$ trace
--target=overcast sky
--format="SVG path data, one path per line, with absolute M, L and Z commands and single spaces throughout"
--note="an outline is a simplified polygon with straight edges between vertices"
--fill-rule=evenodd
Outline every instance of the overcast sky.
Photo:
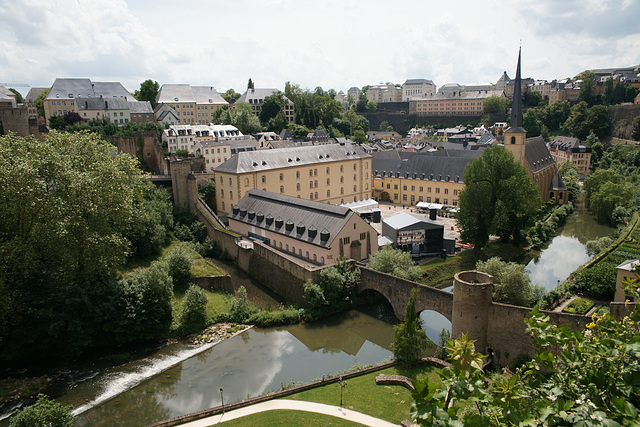
M 163 83 L 188 83 L 194 85 L 212 85 L 222 93 L 231 87 L 242 94 L 250 77 L 258 87 L 284 88 L 285 81 L 297 82 L 303 88 L 323 87 L 346 91 L 349 87 L 386 82 L 402 83 L 409 78 L 429 78 L 438 86 L 452 82 L 463 84 L 497 81 L 504 70 L 514 78 L 518 48 L 521 42 L 523 76 L 549 80 L 571 77 L 586 69 L 632 66 L 640 63 L 640 0 L 454 0 L 446 1 L 314 0 L 191 0 L 187 2 L 152 0 L 0 0 L 0 82 L 26 83 L 34 87 L 50 87 L 56 77 L 83 77 L 98 81 L 120 81 L 132 92 L 147 78 Z

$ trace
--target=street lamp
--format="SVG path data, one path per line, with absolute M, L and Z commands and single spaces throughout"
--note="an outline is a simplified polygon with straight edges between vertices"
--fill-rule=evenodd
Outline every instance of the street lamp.
M 341 392 L 340 395 L 340 406 L 342 409 L 343 405 L 343 389 L 346 387 L 347 383 L 348 382 L 344 381 L 343 382 L 342 375 L 339 380 L 339 384 Z
M 223 392 L 223 388 L 221 386 L 219 390 L 221 395 L 222 408 L 222 412 L 223 414 L 225 413 L 224 406 Z

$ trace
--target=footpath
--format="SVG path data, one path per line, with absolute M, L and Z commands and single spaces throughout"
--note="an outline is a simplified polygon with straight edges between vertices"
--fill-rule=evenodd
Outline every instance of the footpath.
M 224 413 L 215 415 L 195 421 L 190 422 L 180 425 L 183 427 L 207 427 L 231 420 L 260 412 L 274 410 L 293 410 L 311 412 L 332 416 L 368 426 L 377 427 L 389 427 L 398 425 L 364 414 L 335 406 L 311 402 L 292 400 L 281 399 L 277 400 L 272 400 L 241 408 Z

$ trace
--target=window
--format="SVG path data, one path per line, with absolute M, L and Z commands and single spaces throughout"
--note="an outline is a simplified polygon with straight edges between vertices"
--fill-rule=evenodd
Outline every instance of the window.
M 343 165 L 341 165 L 340 168 L 340 172 L 343 172 Z
M 443 200 L 443 204 L 448 205 L 448 199 L 446 198 L 444 199 Z
M 454 189 L 453 194 L 455 196 L 459 195 L 458 194 L 458 190 L 456 189 Z
M 224 190 L 221 190 L 221 197 L 224 198 Z
M 328 166 L 326 169 L 326 174 L 330 174 L 330 169 Z
M 357 187 L 355 184 L 353 188 L 355 189 L 352 191 L 357 192 Z
M 357 180 L 357 176 L 355 173 L 353 176 L 353 180 L 356 181 Z
M 342 186 L 340 192 L 341 190 L 341 194 L 344 194 L 344 189 Z
M 390 189 L 390 184 L 387 184 L 387 189 Z
M 316 191 L 314 194 L 315 199 L 317 200 L 318 198 L 318 194 Z
M 279 176 L 279 180 L 282 181 L 283 181 L 283 173 L 280 173 Z
M 449 192 L 448 188 L 445 188 L 444 191 L 445 196 L 447 194 L 449 194 Z
M 402 200 L 405 201 L 407 201 L 407 195 L 405 194 L 402 195 Z
M 248 186 L 249 184 L 249 179 L 247 178 L 245 178 L 245 186 Z
M 316 179 L 314 182 L 314 187 L 317 188 L 318 186 L 318 182 Z
M 426 202 L 429 203 L 431 203 L 431 197 L 427 197 L 427 198 Z
M 313 183 L 311 180 L 309 183 L 309 188 L 313 188 Z
M 280 186 L 280 193 L 284 193 L 284 186 Z
M 340 179 L 340 183 L 343 183 L 344 181 L 344 177 L 341 176 Z
M 307 260 L 309 257 L 309 253 L 310 252 L 306 251 L 306 256 Z
M 350 243 L 350 237 L 348 236 L 346 237 L 344 237 L 343 240 L 343 244 L 346 245 Z
M 229 178 L 229 185 L 232 185 L 232 180 L 233 179 Z
M 398 193 L 394 193 L 393 196 L 393 200 L 398 200 Z
M 314 169 L 314 176 L 317 176 L 317 169 Z
M 366 238 L 366 232 L 362 232 L 364 233 L 360 233 L 360 240 L 365 240 Z
M 407 185 L 404 185 L 403 188 L 404 191 L 407 191 Z
M 415 187 L 413 184 L 411 187 L 411 191 L 415 191 Z
M 298 171 L 296 171 L 296 178 L 299 179 L 300 177 L 300 172 Z
M 298 190 L 299 192 L 300 188 L 300 183 L 297 183 L 296 186 L 296 190 Z
M 357 165 L 355 162 L 353 165 L 353 170 L 357 170 Z
M 436 190 L 435 193 L 438 194 L 440 193 L 440 188 L 439 187 L 434 190 Z
M 327 197 L 330 197 L 330 190 L 327 190 Z
M 398 184 L 394 184 L 394 190 L 398 190 Z
M 313 197 L 313 193 L 310 193 L 310 197 L 309 198 L 310 200 L 314 200 Z
M 232 201 L 233 199 L 233 193 L 231 190 L 229 193 L 230 195 L 229 196 Z
M 309 176 L 312 177 L 313 175 L 313 170 L 311 169 L 309 169 Z

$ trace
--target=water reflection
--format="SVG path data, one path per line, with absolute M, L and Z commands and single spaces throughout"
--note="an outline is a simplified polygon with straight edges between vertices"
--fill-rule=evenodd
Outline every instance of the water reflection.
M 323 322 L 306 325 L 296 325 L 285 328 L 254 329 L 226 341 L 159 374 L 106 402 L 80 415 L 77 426 L 138 426 L 215 406 L 221 404 L 219 388 L 223 386 L 225 402 L 235 402 L 273 390 L 280 389 L 283 383 L 310 381 L 323 376 L 344 371 L 357 364 L 376 364 L 392 357 L 391 344 L 393 337 L 392 325 L 369 315 L 356 311 L 348 311 Z
M 614 230 L 610 227 L 599 224 L 584 210 L 579 210 L 570 216 L 565 226 L 560 230 L 559 235 L 554 238 L 547 248 L 543 250 L 538 258 L 531 261 L 525 268 L 530 272 L 531 283 L 543 285 L 547 291 L 554 289 L 558 283 L 564 281 L 570 273 L 589 260 L 589 256 L 584 245 L 589 240 L 609 235 Z
M 435 311 L 429 310 L 425 310 L 420 313 L 420 318 L 424 329 L 428 338 L 435 344 L 439 344 L 441 331 L 444 329 L 451 333 L 451 323 L 445 316 Z

